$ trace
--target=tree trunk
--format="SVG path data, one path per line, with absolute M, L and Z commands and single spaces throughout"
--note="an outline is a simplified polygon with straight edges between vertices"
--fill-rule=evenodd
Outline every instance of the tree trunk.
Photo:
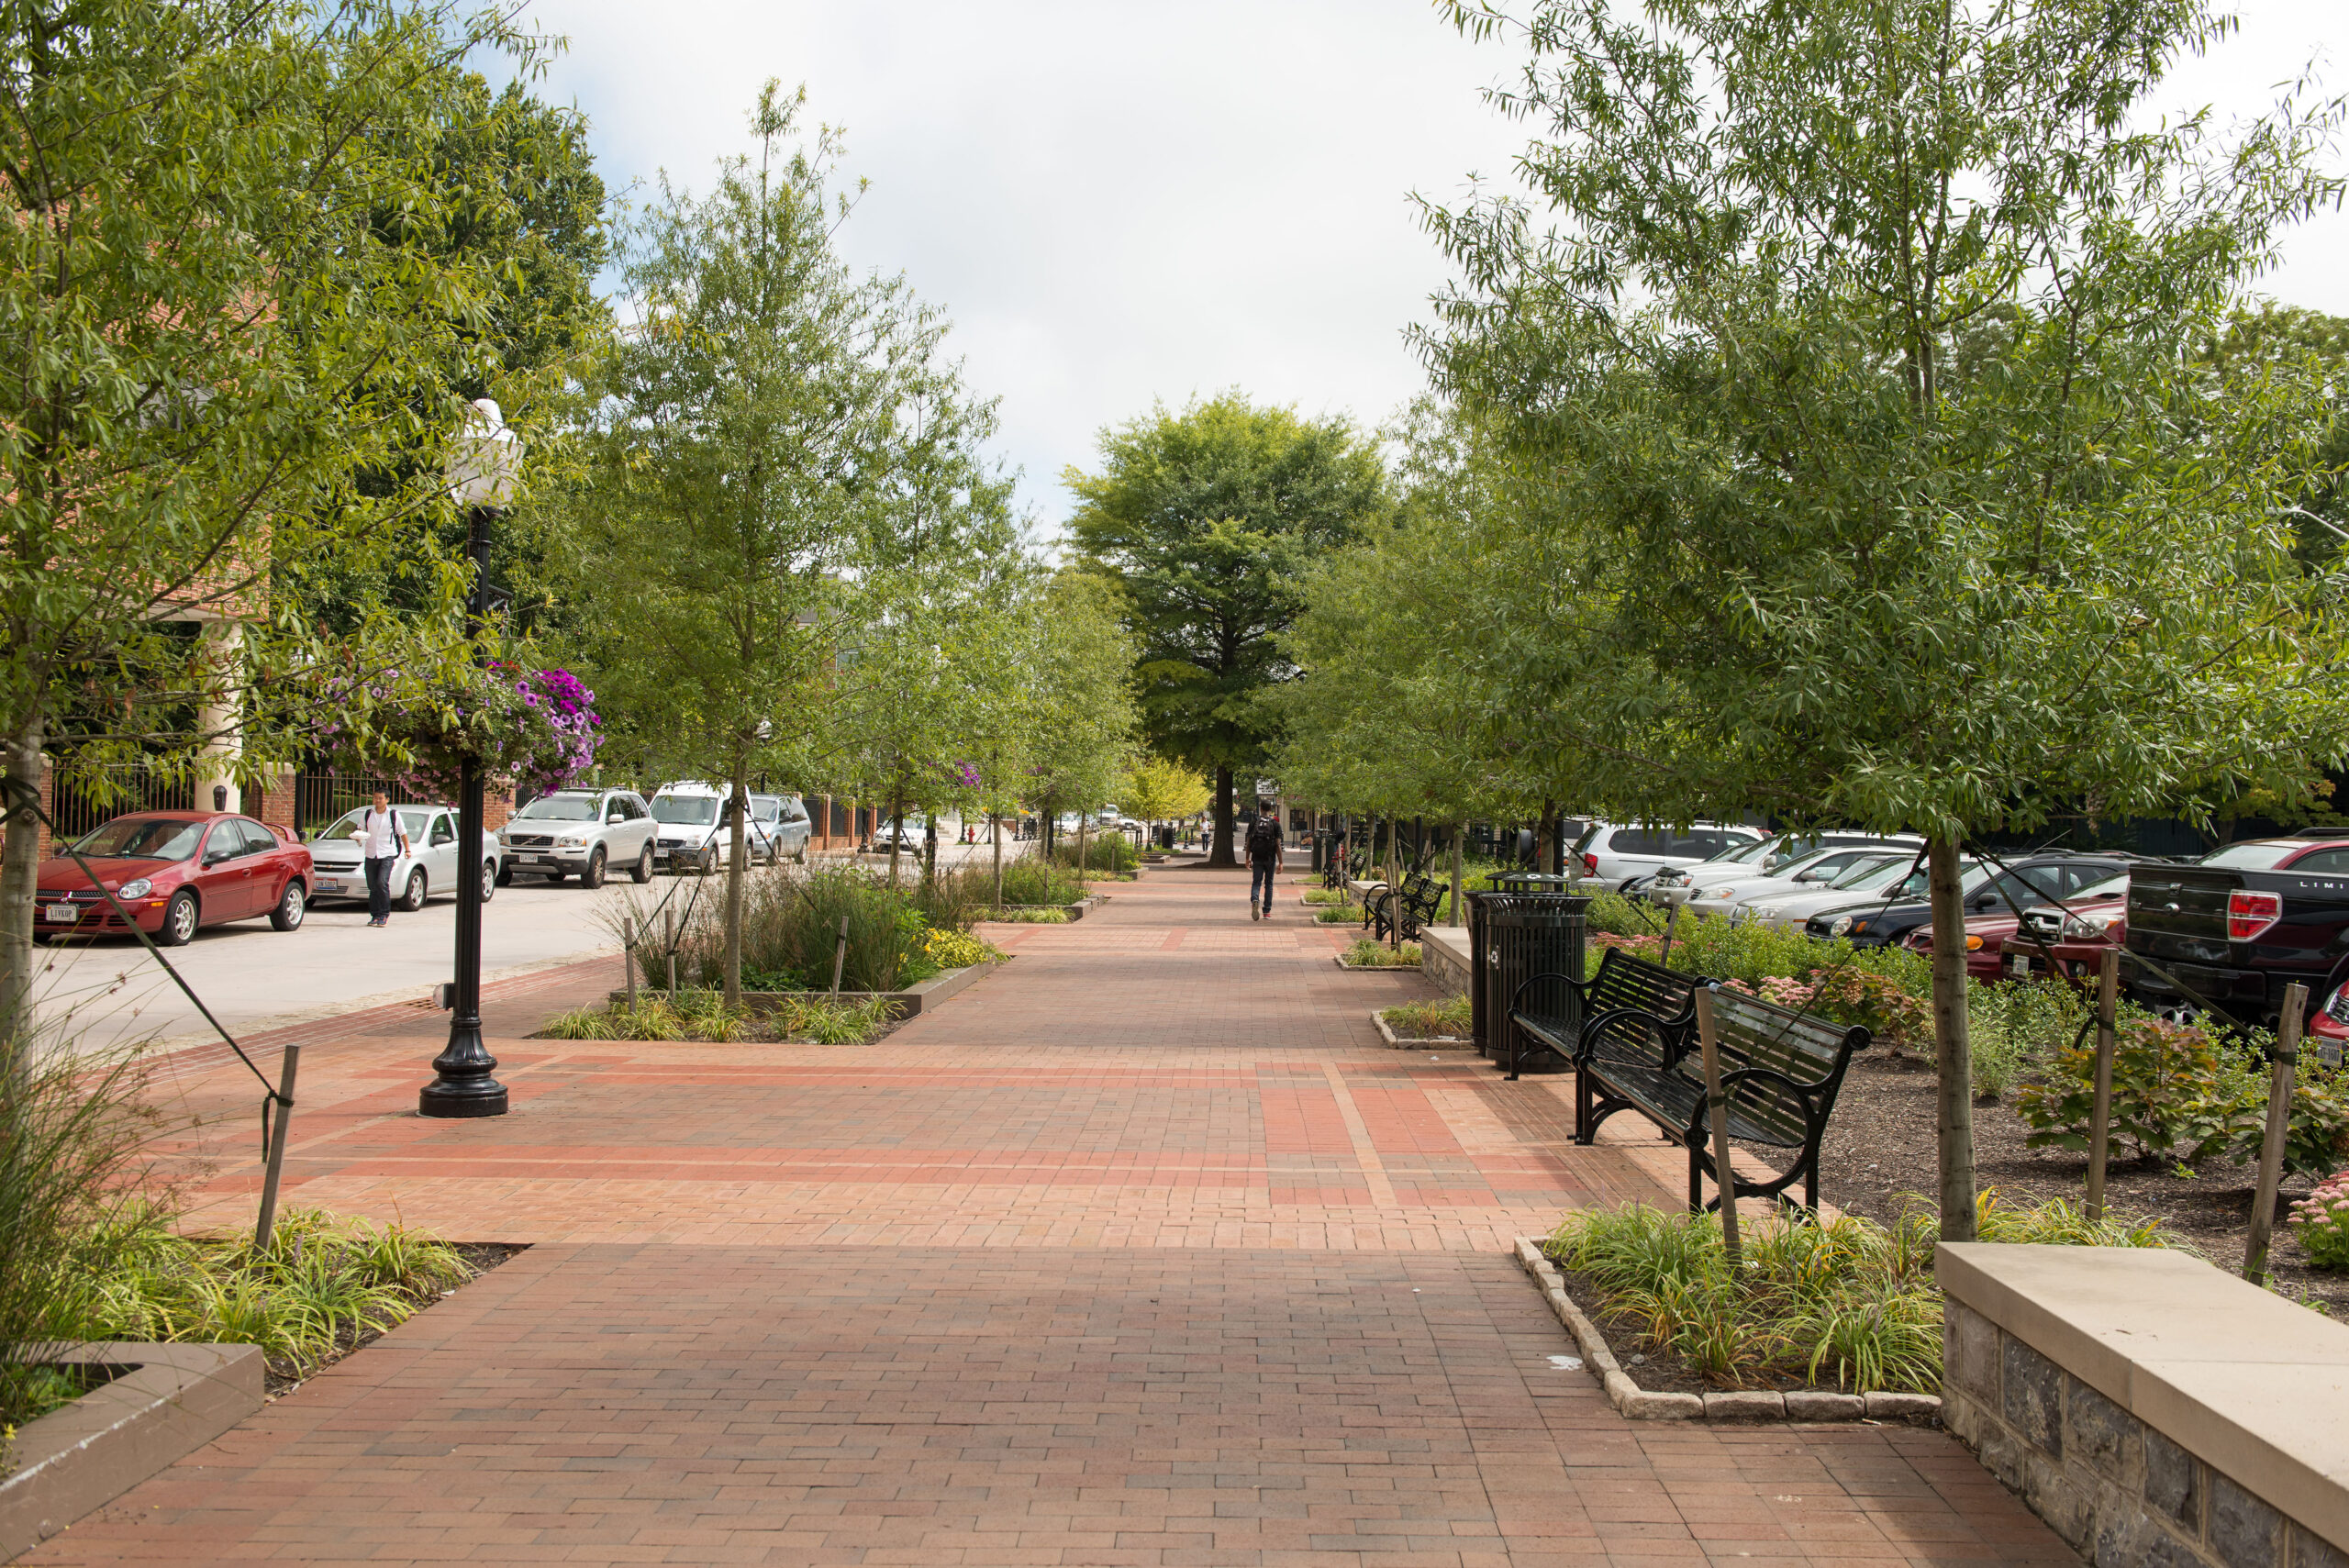
M 1384 854 L 1381 862 L 1381 878 L 1391 886 L 1397 883 L 1397 844 L 1398 820 L 1391 816 L 1386 819 Z
M 998 915 L 1003 903 L 1002 838 L 1002 820 L 1000 815 L 990 813 L 990 829 L 993 851 L 994 905 Z
M 723 982 L 725 1005 L 729 1010 L 740 1007 L 742 941 L 746 863 L 748 858 L 745 827 L 749 806 L 745 762 L 738 756 L 731 770 L 729 817 L 729 856 L 725 915 Z
M 893 791 L 891 798 L 890 836 L 889 843 L 888 884 L 893 891 L 897 887 L 899 867 L 900 843 L 902 833 L 903 801 L 902 789 Z
M 1537 832 L 1536 857 L 1536 871 L 1544 874 L 1558 874 L 1561 869 L 1557 857 L 1557 809 L 1554 800 L 1544 799 Z
M 12 1076 L 28 1054 L 32 1028 L 33 926 L 39 862 L 39 823 L 35 809 L 40 780 L 44 728 L 37 721 L 6 742 L 6 771 L 10 785 L 4 851 L 0 850 L 0 1065 Z
M 1212 828 L 1212 838 L 1208 863 L 1210 867 L 1232 867 L 1238 864 L 1234 845 L 1233 776 L 1230 766 L 1219 766 L 1215 771 Z
M 935 810 L 926 813 L 926 827 L 922 878 L 925 893 L 934 895 L 936 883 L 936 863 L 937 834 L 936 815 Z
M 1083 898 L 1085 883 L 1085 866 L 1088 821 L 1085 817 L 1080 817 L 1077 837 L 1077 848 L 1076 860 L 1077 880 L 1080 900 Z
M 1456 823 L 1450 828 L 1451 896 L 1447 922 L 1448 926 L 1457 928 L 1461 923 L 1461 911 L 1463 897 L 1463 841 L 1465 823 Z
M 1971 1119 L 1970 1056 L 1967 1025 L 1965 915 L 1957 837 L 1935 834 L 1928 845 L 1932 940 L 1932 962 L 1937 1067 L 1941 1238 L 1964 1242 L 1976 1239 L 1976 1176 Z

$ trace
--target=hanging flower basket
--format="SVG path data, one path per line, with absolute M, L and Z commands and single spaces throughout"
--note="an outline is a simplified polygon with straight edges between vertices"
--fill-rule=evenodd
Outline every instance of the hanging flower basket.
M 421 798 L 454 799 L 461 786 L 462 770 L 468 759 L 478 763 L 488 784 L 541 794 L 561 788 L 592 766 L 601 738 L 594 695 L 566 670 L 524 671 L 511 664 L 494 662 L 445 681 L 407 683 L 397 670 L 365 686 L 366 718 L 361 724 L 325 727 L 341 761 L 363 770 L 389 773 L 404 788 Z

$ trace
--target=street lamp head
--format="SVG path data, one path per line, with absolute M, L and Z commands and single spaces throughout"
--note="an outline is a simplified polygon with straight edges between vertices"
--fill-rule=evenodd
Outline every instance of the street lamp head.
M 462 507 L 503 508 L 509 506 L 518 484 L 522 459 L 522 445 L 514 432 L 504 424 L 497 402 L 486 397 L 473 400 L 470 413 L 450 440 L 444 469 L 451 495 Z

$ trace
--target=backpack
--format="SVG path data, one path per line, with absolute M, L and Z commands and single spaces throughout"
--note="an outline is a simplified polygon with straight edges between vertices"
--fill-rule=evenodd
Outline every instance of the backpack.
M 1277 824 L 1269 817 L 1259 817 L 1250 827 L 1245 840 L 1247 857 L 1252 861 L 1275 859 L 1281 849 L 1281 836 Z

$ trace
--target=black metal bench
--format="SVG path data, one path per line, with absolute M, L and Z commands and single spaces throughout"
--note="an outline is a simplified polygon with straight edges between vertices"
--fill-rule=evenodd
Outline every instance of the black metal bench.
M 1818 1150 L 1853 1052 L 1866 1048 L 1872 1037 L 1865 1028 L 1842 1026 L 1715 986 L 1712 1004 L 1731 1140 L 1795 1151 L 1791 1162 L 1776 1178 L 1757 1183 L 1729 1175 L 1734 1196 L 1782 1196 L 1798 1179 L 1803 1183 L 1805 1207 L 1818 1207 Z M 1577 1143 L 1592 1143 L 1598 1125 L 1620 1109 L 1635 1109 L 1689 1150 L 1689 1209 L 1703 1209 L 1702 1177 L 1714 1172 L 1696 1023 L 1672 1026 L 1653 1014 L 1627 1009 L 1584 1033 L 1577 1057 Z
M 1409 940 L 1418 935 L 1421 927 L 1431 923 L 1441 907 L 1444 886 L 1428 874 L 1414 872 L 1398 889 L 1377 884 L 1365 898 L 1365 923 L 1376 940 L 1386 940 L 1391 933 L 1399 940 Z
M 1668 1040 L 1693 1029 L 1695 988 L 1706 982 L 1700 975 L 1669 969 L 1615 947 L 1603 954 L 1598 971 L 1588 978 L 1546 974 L 1531 976 L 1520 986 L 1511 1000 L 1509 1018 L 1520 1033 L 1570 1063 L 1579 1062 L 1587 1041 L 1598 1037 L 1617 1015 L 1632 1014 L 1653 1020 L 1668 1040 L 1656 1051 L 1657 1062 L 1666 1063 L 1675 1056 Z M 1564 1012 L 1529 1011 L 1525 1005 L 1529 994 L 1542 982 L 1550 982 L 1543 994 L 1556 998 L 1561 982 L 1575 1005 Z M 1591 1113 L 1587 1076 L 1578 1074 L 1575 1090 L 1576 1129 L 1589 1123 Z M 1510 1062 L 1508 1076 L 1518 1077 L 1517 1062 Z

